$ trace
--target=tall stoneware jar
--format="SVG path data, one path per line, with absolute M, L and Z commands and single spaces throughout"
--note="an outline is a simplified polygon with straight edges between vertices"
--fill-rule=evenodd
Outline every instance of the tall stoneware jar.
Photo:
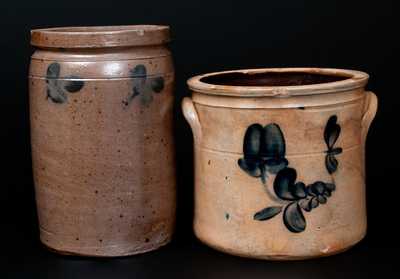
M 41 240 L 48 247 L 61 253 L 96 256 L 124 256 L 153 250 L 169 242 L 173 231 L 175 216 L 175 175 L 173 133 L 173 96 L 174 70 L 170 52 L 165 45 L 170 39 L 168 26 L 137 26 L 89 27 L 56 28 L 33 30 L 31 42 L 36 48 L 31 60 L 29 81 L 30 85 L 30 106 L 33 170 Z
M 192 98 L 184 98 L 183 111 L 193 130 L 195 145 L 195 212 L 194 227 L 197 237 L 208 245 L 232 254 L 263 259 L 288 260 L 309 258 L 329 255 L 343 251 L 360 241 L 366 233 L 366 213 L 364 159 L 364 147 L 368 129 L 377 109 L 377 100 L 374 94 L 364 90 L 369 75 L 362 72 L 346 70 L 306 68 L 289 68 L 285 69 L 259 69 L 213 73 L 195 77 L 187 81 L 193 93 Z

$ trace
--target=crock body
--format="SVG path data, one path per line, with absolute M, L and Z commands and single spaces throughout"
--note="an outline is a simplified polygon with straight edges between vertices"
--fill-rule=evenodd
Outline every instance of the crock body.
M 198 238 L 207 244 L 220 250 L 237 255 L 256 258 L 282 260 L 301 259 L 329 255 L 345 250 L 360 241 L 366 233 L 366 215 L 364 161 L 364 144 L 367 130 L 376 110 L 376 96 L 371 92 L 366 93 L 363 86 L 343 91 L 334 91 L 327 94 L 293 95 L 283 87 L 271 88 L 276 95 L 255 96 L 237 95 L 238 87 L 234 86 L 221 87 L 221 95 L 214 86 L 215 93 L 196 91 L 196 84 L 189 82 L 193 91 L 192 99 L 186 98 L 183 103 L 184 114 L 192 127 L 195 140 L 195 208 L 194 230 Z M 310 87 L 310 92 L 318 92 L 318 83 Z
M 93 47 L 73 44 L 85 42 L 90 35 L 79 40 L 69 39 L 69 33 L 60 33 L 65 47 L 59 48 L 46 45 L 49 40 L 56 45 L 61 42 L 52 33 L 46 40 L 46 31 L 35 41 L 38 48 L 32 56 L 30 68 L 30 109 L 33 170 L 41 240 L 46 246 L 60 253 L 96 256 L 121 256 L 150 251 L 170 241 L 175 221 L 175 170 L 172 121 L 174 71 L 170 54 L 164 45 L 137 45 Z M 118 38 L 119 34 L 104 36 L 104 42 Z M 130 38 L 128 33 L 123 39 Z

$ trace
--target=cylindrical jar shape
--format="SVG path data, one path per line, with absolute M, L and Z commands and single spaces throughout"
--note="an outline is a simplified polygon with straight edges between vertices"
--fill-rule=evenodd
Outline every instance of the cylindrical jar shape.
M 33 171 L 41 241 L 48 247 L 60 253 L 94 256 L 124 256 L 153 250 L 170 241 L 175 221 L 175 172 L 173 130 L 173 98 L 174 70 L 170 52 L 165 45 L 169 40 L 169 28 L 165 26 L 133 26 L 52 28 L 32 31 L 32 45 L 37 47 L 32 57 L 30 67 L 30 106 Z
M 365 178 L 364 169 L 364 149 L 367 132 L 377 108 L 377 97 L 371 92 L 365 92 L 368 75 L 362 72 L 346 70 L 305 68 L 288 68 L 233 71 L 208 74 L 192 78 L 187 82 L 193 93 L 192 98 L 185 98 L 183 102 L 183 112 L 193 131 L 195 142 L 195 210 L 194 229 L 198 238 L 210 246 L 235 255 L 265 259 L 284 260 L 302 259 L 330 255 L 345 250 L 360 241 L 366 232 Z

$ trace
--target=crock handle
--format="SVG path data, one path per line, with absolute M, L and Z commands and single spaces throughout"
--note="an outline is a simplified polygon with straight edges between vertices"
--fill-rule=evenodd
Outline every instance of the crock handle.
M 375 116 L 377 111 L 378 103 L 377 96 L 372 92 L 371 91 L 367 91 L 366 93 L 364 107 L 364 115 L 363 115 L 361 124 L 362 132 L 361 137 L 362 135 L 362 144 L 365 146 L 368 131 L 371 123 Z
M 182 102 L 182 108 L 184 116 L 188 122 L 191 127 L 193 133 L 194 141 L 197 143 L 199 143 L 201 139 L 202 131 L 201 132 L 201 127 L 198 115 L 192 100 L 190 97 L 185 97 Z

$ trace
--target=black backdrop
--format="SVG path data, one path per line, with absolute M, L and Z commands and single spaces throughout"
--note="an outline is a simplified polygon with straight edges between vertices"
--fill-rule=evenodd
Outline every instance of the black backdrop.
M 398 11 L 394 0 L 364 1 L 236 1 L 218 0 L 164 1 L 160 0 L 136 1 L 22 1 L 4 1 L 0 8 L 0 79 L 2 88 L 0 117 L 1 121 L 1 185 L 0 202 L 2 252 L 6 265 L 0 272 L 10 277 L 75 278 L 80 275 L 84 278 L 109 278 L 113 276 L 151 277 L 167 273 L 186 278 L 229 276 L 233 278 L 271 277 L 336 277 L 340 276 L 367 277 L 375 271 L 394 272 L 395 249 L 398 248 L 399 184 L 395 175 L 400 172 L 397 132 L 398 108 L 400 101 L 398 87 L 397 54 L 400 45 L 395 39 L 398 35 Z M 193 207 L 192 134 L 180 111 L 180 100 L 189 93 L 186 87 L 186 79 L 196 74 L 227 69 L 286 66 L 309 66 L 357 69 L 368 72 L 371 76 L 368 88 L 376 92 L 379 99 L 379 111 L 370 131 L 367 147 L 368 236 L 358 246 L 344 254 L 325 259 L 292 263 L 275 263 L 242 259 L 222 254 L 200 244 L 194 239 L 191 227 Z M 177 78 L 176 93 L 176 128 L 178 179 L 178 220 L 176 236 L 172 244 L 158 251 L 140 256 L 111 260 L 99 260 L 58 256 L 44 250 L 39 244 L 32 179 L 29 137 L 28 97 L 27 78 L 31 50 L 29 29 L 58 26 L 140 24 L 170 24 L 174 41 L 170 45 L 174 55 Z

